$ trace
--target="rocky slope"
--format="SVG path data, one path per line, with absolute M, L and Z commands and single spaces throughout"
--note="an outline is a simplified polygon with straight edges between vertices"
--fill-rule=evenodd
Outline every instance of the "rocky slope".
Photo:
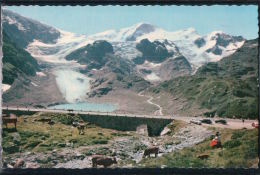
M 113 47 L 110 43 L 106 41 L 98 40 L 99 41 L 95 41 L 93 44 L 89 44 L 81 48 L 74 51 L 65 57 L 66 60 L 75 60 L 82 64 L 86 64 L 87 66 L 86 71 L 88 71 L 92 69 L 101 69 L 106 63 L 108 61 L 106 57 L 107 54 L 113 54 Z
M 192 112 L 192 109 L 199 108 L 196 115 L 203 115 L 212 116 L 216 115 L 226 117 L 253 118 L 257 118 L 258 114 L 258 89 L 257 85 L 258 83 L 257 79 L 258 69 L 257 67 L 258 63 L 257 55 L 258 51 L 257 46 L 258 48 L 257 40 L 245 41 L 245 44 L 233 54 L 217 62 L 213 62 L 206 64 L 199 68 L 195 75 L 178 78 L 165 82 L 151 90 L 155 93 L 168 92 L 173 96 L 176 101 L 185 99 L 180 111 Z M 208 111 L 203 113 L 203 110 Z
M 93 43 L 83 47 L 73 52 L 66 57 L 67 60 L 75 60 L 82 64 L 86 64 L 86 67 L 81 69 L 81 72 L 87 74 L 93 78 L 92 85 L 92 91 L 89 95 L 89 97 L 104 95 L 106 95 L 109 91 L 119 89 L 132 89 L 136 91 L 142 90 L 148 87 L 149 83 L 139 76 L 135 69 L 135 66 L 130 60 L 124 59 L 114 54 L 113 47 L 110 43 L 106 41 L 98 40 Z
M 172 57 L 174 54 L 174 52 L 172 52 L 168 51 L 164 43 L 162 43 L 158 41 L 151 42 L 147 39 L 144 39 L 137 43 L 136 47 L 142 54 L 142 56 L 140 57 L 135 58 L 133 61 L 137 64 L 143 64 L 145 60 L 155 63 L 159 63 L 163 62 L 166 58 Z
M 165 43 L 170 43 L 166 40 L 162 42 L 159 41 L 151 42 L 148 40 L 143 40 L 139 43 L 137 43 L 136 48 L 138 50 L 142 53 L 142 56 L 134 58 L 133 60 L 122 57 L 115 52 L 113 45 L 109 42 L 102 40 L 96 40 L 93 44 L 89 44 L 85 46 L 74 51 L 65 57 L 68 60 L 74 60 L 82 64 L 87 65 L 83 72 L 92 72 L 91 75 L 95 74 L 99 71 L 99 74 L 106 72 L 103 76 L 107 77 L 108 75 L 112 77 L 117 77 L 114 81 L 119 80 L 122 75 L 128 84 L 130 84 L 125 87 L 131 86 L 137 81 L 144 79 L 151 82 L 155 81 L 159 81 L 168 80 L 173 77 L 176 77 L 190 74 L 192 70 L 191 66 L 185 57 L 184 57 L 179 53 L 177 48 L 174 48 L 174 50 L 167 50 Z M 113 72 L 113 75 L 107 73 L 109 72 Z M 144 89 L 148 86 L 144 86 L 143 89 Z M 110 77 L 110 83 L 112 80 Z

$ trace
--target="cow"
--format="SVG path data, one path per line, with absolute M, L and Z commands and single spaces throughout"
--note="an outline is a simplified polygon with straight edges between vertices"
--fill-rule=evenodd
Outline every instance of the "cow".
M 40 118 L 42 119 L 38 119 L 37 121 L 45 123 L 46 121 L 47 123 L 51 122 L 51 119 L 49 118 Z
M 102 158 L 104 158 L 104 156 L 100 155 L 95 155 L 93 156 L 92 157 L 92 166 L 94 167 L 98 166 L 96 164 L 97 159 Z
M 200 154 L 202 155 L 198 155 L 197 158 L 202 159 L 208 159 L 209 157 L 209 155 L 207 154 Z
M 10 117 L 4 117 L 2 118 L 3 124 L 5 124 L 7 129 L 8 126 L 8 123 L 14 123 L 15 129 L 16 129 L 17 118 L 16 115 L 12 114 L 10 114 Z
M 114 158 L 104 157 L 100 155 L 96 155 L 92 157 L 92 166 L 94 167 L 98 167 L 96 166 L 101 165 L 105 167 L 103 168 L 107 168 L 107 167 L 112 165 L 113 164 L 117 164 L 116 158 Z
M 84 133 L 85 125 L 83 121 L 82 121 L 77 124 L 77 128 L 79 132 L 79 135 L 84 135 Z
M 144 152 L 143 157 L 144 158 L 147 156 L 151 157 L 150 156 L 150 154 L 155 154 L 155 156 L 156 158 L 159 152 L 159 148 L 157 147 L 149 147 L 151 148 L 147 148 Z

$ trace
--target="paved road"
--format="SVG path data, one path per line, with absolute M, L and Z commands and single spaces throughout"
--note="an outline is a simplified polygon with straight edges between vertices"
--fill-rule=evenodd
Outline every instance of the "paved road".
M 83 114 L 92 115 L 109 116 L 120 116 L 131 117 L 148 118 L 152 118 L 169 119 L 173 119 L 172 116 L 168 116 L 154 115 L 146 115 L 130 114 L 124 113 L 106 112 L 99 112 L 85 111 L 81 111 L 75 110 L 71 111 L 58 109 L 51 109 L 35 108 L 15 107 L 4 107 L 6 106 L 2 107 L 3 110 L 7 110 L 24 111 L 41 112 L 61 113 L 66 113 Z
M 181 116 L 173 115 L 175 116 L 165 115 L 141 115 L 129 114 L 125 114 L 121 113 L 121 114 L 113 112 L 114 113 L 98 112 L 76 111 L 72 111 L 56 109 L 46 109 L 38 108 L 12 107 L 7 107 L 5 106 L 1 108 L 4 110 L 27 111 L 40 112 L 62 113 L 68 113 L 81 114 L 90 115 L 109 116 L 117 116 L 128 117 L 147 118 L 170 119 L 181 120 L 187 122 L 188 122 L 192 119 L 200 120 L 204 118 L 202 117 L 191 117 Z M 256 120 L 245 120 L 244 123 L 239 119 L 230 119 L 226 118 L 225 120 L 227 121 L 227 125 L 220 124 L 216 124 L 214 121 L 219 119 L 221 118 L 215 118 L 211 119 L 213 122 L 212 126 L 208 124 L 204 124 L 202 125 L 209 127 L 213 127 L 211 126 L 222 128 L 239 129 L 246 128 L 251 129 L 253 128 L 251 124 L 254 122 L 259 122 Z

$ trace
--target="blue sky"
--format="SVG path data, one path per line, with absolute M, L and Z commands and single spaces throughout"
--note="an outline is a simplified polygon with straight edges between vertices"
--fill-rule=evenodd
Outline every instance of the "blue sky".
M 89 35 L 111 29 L 118 29 L 130 26 L 140 22 L 146 22 L 165 29 L 165 30 L 172 31 L 194 27 L 201 36 L 216 30 L 220 30 L 232 35 L 241 35 L 248 39 L 252 39 L 257 38 L 258 34 L 257 5 L 243 6 L 224 6 L 216 5 L 214 6 L 76 6 L 72 7 L 68 6 L 57 6 L 59 7 L 51 6 L 33 6 L 7 7 L 7 9 L 14 11 L 24 16 L 32 18 L 60 29 L 76 33 Z

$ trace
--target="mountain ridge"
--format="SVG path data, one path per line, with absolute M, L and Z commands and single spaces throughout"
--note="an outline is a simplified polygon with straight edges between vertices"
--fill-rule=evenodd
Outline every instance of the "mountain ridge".
M 89 39 L 94 40 L 106 40 L 110 42 L 127 42 L 127 38 L 135 38 L 135 40 L 131 39 L 131 42 L 135 42 L 137 43 L 144 39 L 147 39 L 152 42 L 158 40 L 164 40 L 166 39 L 175 43 L 179 49 L 182 55 L 183 55 L 197 68 L 203 64 L 207 62 L 218 61 L 224 57 L 232 54 L 234 51 L 242 46 L 245 40 L 242 36 L 232 36 L 225 33 L 221 31 L 214 31 L 204 36 L 198 35 L 195 29 L 191 28 L 170 32 L 158 27 L 145 23 L 139 23 L 127 28 L 123 28 L 119 30 L 111 30 L 95 34 L 88 37 Z M 137 36 L 134 36 L 134 34 L 138 28 L 138 27 L 143 25 L 148 26 L 152 29 L 147 31 L 149 32 L 144 32 Z M 195 42 L 200 40 L 205 43 L 198 46 L 199 43 Z M 193 49 L 186 49 L 190 47 Z
M 73 46 L 75 50 L 97 40 L 106 40 L 112 44 L 117 55 L 124 55 L 128 58 L 133 59 L 136 55 L 140 55 L 140 52 L 135 48 L 137 43 L 144 39 L 148 39 L 150 42 L 166 40 L 175 44 L 179 51 L 190 63 L 195 70 L 202 65 L 208 62 L 218 61 L 224 57 L 230 55 L 243 45 L 245 39 L 240 36 L 232 36 L 220 31 L 214 31 L 204 36 L 199 35 L 194 28 L 188 28 L 183 30 L 173 31 L 167 31 L 161 28 L 145 22 L 141 22 L 134 25 L 117 30 L 110 30 L 87 36 L 82 35 L 81 39 L 75 39 L 75 45 Z M 34 41 L 30 37 L 35 35 L 27 32 L 18 32 L 19 25 L 15 23 L 22 21 L 27 24 L 31 23 L 23 21 L 32 21 L 32 20 L 13 13 L 13 12 L 4 9 L 3 14 L 3 26 L 12 32 L 15 25 L 15 32 L 18 35 L 8 36 L 13 40 L 19 41 L 20 45 L 24 48 Z M 67 36 L 61 35 L 62 31 L 38 22 L 42 30 L 32 30 L 41 32 L 42 34 L 36 36 L 47 36 L 47 38 L 34 38 L 43 43 L 54 43 L 53 47 L 55 48 L 55 43 L 59 38 Z M 41 46 L 37 43 L 35 52 L 32 48 L 28 50 L 33 56 L 33 52 L 37 53 Z M 7 19 L 11 16 L 15 24 L 9 24 Z M 127 47 L 124 48 L 124 53 L 119 49 L 127 43 Z M 169 45 L 165 44 L 168 50 L 172 47 Z M 19 38 L 14 38 L 14 36 L 23 36 Z M 34 24 L 38 23 L 33 19 Z M 51 32 L 47 32 L 48 28 Z M 26 27 L 26 24 L 21 26 Z M 68 42 L 63 44 L 69 44 Z M 64 49 L 68 49 L 65 46 Z M 69 51 L 73 53 L 73 50 Z M 29 26 L 34 28 L 34 26 Z M 78 36 L 75 35 L 74 38 Z

